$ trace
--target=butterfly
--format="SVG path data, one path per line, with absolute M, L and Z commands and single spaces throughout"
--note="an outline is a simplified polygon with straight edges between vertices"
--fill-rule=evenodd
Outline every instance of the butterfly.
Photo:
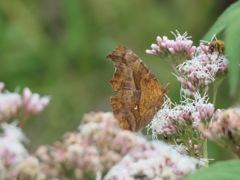
M 118 94 L 115 96 L 111 96 L 110 101 L 112 108 L 113 113 L 118 120 L 118 123 L 121 128 L 126 130 L 135 131 L 135 132 L 140 130 L 149 124 L 164 102 L 164 97 L 168 89 L 168 85 L 162 87 L 154 75 L 150 72 L 149 68 L 145 65 L 141 59 L 128 48 L 123 46 L 119 46 L 111 53 L 106 57 L 110 59 L 114 62 L 115 66 L 115 71 L 113 79 L 109 81 L 114 91 L 118 91 Z

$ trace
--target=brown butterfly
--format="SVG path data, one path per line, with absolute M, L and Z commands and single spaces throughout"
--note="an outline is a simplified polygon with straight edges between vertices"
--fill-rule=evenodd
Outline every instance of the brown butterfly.
M 116 118 L 118 119 L 120 128 L 133 131 L 139 131 L 150 123 L 153 117 L 158 111 L 161 107 L 164 102 L 164 97 L 168 89 L 168 85 L 162 87 L 155 77 L 150 71 L 148 67 L 128 48 L 123 46 L 119 46 L 111 53 L 107 57 L 114 61 L 116 71 L 115 71 L 113 79 L 109 81 L 114 91 L 120 91 L 116 96 L 112 96 L 110 100 L 113 112 Z

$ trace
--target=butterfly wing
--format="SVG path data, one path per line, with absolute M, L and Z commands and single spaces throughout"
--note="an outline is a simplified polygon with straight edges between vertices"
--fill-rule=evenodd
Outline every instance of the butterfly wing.
M 119 121 L 119 126 L 123 129 L 134 131 L 138 131 L 150 123 L 153 117 L 156 113 L 161 107 L 164 101 L 164 96 L 168 88 L 166 86 L 162 88 L 160 84 L 155 77 L 149 70 L 149 68 L 142 62 L 143 61 L 129 49 L 123 46 L 118 46 L 111 54 L 106 57 L 109 58 L 114 62 L 116 71 L 115 71 L 113 79 L 109 81 L 114 91 L 120 92 L 115 96 L 111 96 L 111 104 L 114 114 Z

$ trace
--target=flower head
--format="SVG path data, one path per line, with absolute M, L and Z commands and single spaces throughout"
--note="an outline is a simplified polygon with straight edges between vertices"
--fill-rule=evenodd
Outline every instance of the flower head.
M 187 174 L 191 173 L 195 171 L 198 164 L 201 164 L 201 162 L 193 158 L 180 154 L 171 147 L 159 141 L 157 142 L 150 142 L 146 150 L 141 150 L 133 148 L 119 163 L 112 167 L 103 180 L 118 179 L 126 179 L 133 180 L 137 177 L 141 176 L 150 179 L 180 179 L 187 175 Z
M 39 179 L 40 180 L 46 179 L 44 172 L 42 170 L 41 165 L 39 161 L 36 157 L 32 156 L 27 156 L 25 159 L 18 163 L 15 167 L 11 169 L 9 173 L 11 177 L 11 179 L 16 179 L 20 177 L 25 180 Z
M 226 74 L 228 67 L 228 61 L 226 57 L 224 55 L 216 53 L 204 53 L 207 48 L 203 45 L 201 45 L 199 49 L 198 47 L 198 52 L 196 56 L 195 56 L 190 60 L 188 60 L 177 66 L 177 69 L 180 75 L 176 78 L 181 82 L 182 86 L 182 91 L 187 95 L 191 95 L 191 96 L 195 94 L 197 90 L 201 90 L 205 89 L 206 92 L 209 89 L 205 88 L 209 85 L 207 84 L 214 82 L 217 78 L 221 78 L 222 76 Z
M 7 167 L 12 166 L 24 159 L 27 154 L 27 151 L 23 145 L 23 143 L 27 141 L 26 137 L 25 136 L 22 132 L 20 128 L 16 127 L 16 123 L 8 124 L 4 123 L 0 126 L 3 130 L 3 132 L 0 137 L 0 159 L 2 159 L 5 166 Z
M 79 132 L 69 132 L 64 135 L 62 142 L 57 142 L 52 146 L 42 146 L 37 150 L 36 155 L 44 164 L 43 168 L 48 178 L 65 178 L 69 172 L 72 172 L 72 177 L 76 179 L 82 179 L 86 174 L 93 178 L 99 175 L 99 171 L 103 174 L 107 172 L 109 168 L 116 164 L 120 159 L 134 147 L 138 147 L 140 149 L 145 149 L 146 141 L 130 131 L 122 130 L 116 127 L 117 122 L 112 113 L 97 112 L 97 113 L 92 112 L 84 116 L 79 127 Z
M 194 128 L 198 127 L 196 126 L 203 121 L 207 120 L 211 118 L 214 112 L 214 109 L 213 104 L 207 102 L 207 101 L 206 97 L 201 97 L 200 94 L 197 94 L 194 100 L 185 97 L 185 99 L 180 103 L 182 104 L 176 105 L 172 104 L 170 101 L 166 101 L 163 105 L 161 110 L 158 111 L 158 112 L 153 119 L 149 126 L 155 133 L 160 134 L 166 135 L 174 133 L 176 133 L 177 127 L 178 125 L 189 124 Z
M 196 94 L 194 99 L 185 98 L 179 105 L 172 104 L 170 101 L 166 101 L 162 107 L 155 116 L 152 121 L 147 127 L 152 130 L 154 138 L 159 134 L 162 135 L 168 139 L 173 142 L 177 142 L 179 144 L 183 143 L 184 146 L 188 147 L 188 152 L 195 156 L 199 157 L 200 153 L 199 149 L 201 149 L 203 139 L 202 135 L 198 129 L 198 125 L 203 122 L 209 122 L 212 117 L 214 113 L 214 109 L 213 104 L 209 103 L 208 102 L 206 97 L 201 97 L 200 94 Z
M 216 111 L 215 115 L 212 120 L 208 127 L 206 125 L 202 125 L 201 129 L 203 132 L 205 136 L 214 141 L 220 145 L 232 151 L 238 155 L 239 157 L 240 155 L 240 109 L 236 108 L 232 109 L 231 107 L 231 109 L 221 110 Z
M 1 93 L 0 91 L 0 122 L 9 121 L 17 115 L 22 104 L 21 97 L 19 94 L 15 93 L 5 92 L 7 93 Z
M 30 115 L 34 115 L 40 112 L 49 104 L 50 98 L 48 97 L 40 97 L 40 95 L 35 93 L 32 93 L 29 88 L 24 88 L 23 92 L 23 96 L 24 108 L 27 114 Z
M 36 114 L 43 110 L 49 103 L 50 99 L 49 97 L 40 97 L 40 95 L 35 93 L 32 93 L 29 88 L 25 88 L 23 91 L 23 98 L 19 93 L 15 92 L 12 93 L 7 91 L 6 92 L 2 92 L 2 91 L 4 87 L 4 83 L 0 81 L 0 122 L 11 122 L 15 119 L 17 118 L 21 120 L 20 126 L 22 126 L 27 119 L 31 116 Z M 25 110 L 23 114 L 22 110 Z
M 167 38 L 169 37 L 164 36 L 162 37 L 158 36 L 156 40 L 157 42 L 157 44 L 152 44 L 151 47 L 153 49 L 149 50 L 146 50 L 146 53 L 149 54 L 155 55 L 166 56 L 167 54 L 178 55 L 190 56 L 190 57 L 194 55 L 196 47 L 192 45 L 194 43 L 190 40 L 188 39 L 191 37 L 187 37 L 187 33 L 186 32 L 182 35 L 177 31 L 176 30 L 176 34 L 172 32 L 172 33 L 175 37 L 175 40 L 171 40 Z

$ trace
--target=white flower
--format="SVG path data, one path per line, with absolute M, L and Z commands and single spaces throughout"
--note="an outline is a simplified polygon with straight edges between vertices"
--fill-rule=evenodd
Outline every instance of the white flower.
M 24 106 L 25 110 L 28 115 L 34 115 L 40 112 L 49 104 L 50 98 L 46 96 L 44 97 L 40 97 L 40 95 L 36 93 L 32 93 L 29 88 L 24 88 L 23 92 L 23 96 Z
M 83 136 L 89 136 L 94 133 L 94 132 L 99 131 L 99 123 L 95 122 L 91 122 L 89 123 L 78 126 L 80 127 L 78 128 L 81 133 L 85 135 Z
M 209 69 L 213 67 L 206 66 L 202 59 L 197 56 L 192 59 L 185 62 L 177 66 L 179 72 L 184 72 L 188 79 L 189 79 L 193 82 L 197 83 L 201 83 L 205 85 L 210 83 L 214 81 L 215 80 L 213 76 L 214 74 Z
M 180 179 L 190 173 L 194 172 L 198 164 L 202 164 L 199 160 L 180 154 L 170 146 L 160 141 L 156 142 L 150 142 L 151 148 L 141 151 L 137 149 L 134 149 L 127 154 L 121 161 L 109 170 L 107 174 L 104 178 L 104 180 L 117 179 L 125 179 L 134 180 L 134 175 L 145 175 L 149 179 Z
M 7 92 L 8 93 L 0 93 L 0 121 L 6 121 L 12 118 L 17 115 L 19 109 L 22 103 L 21 96 L 19 94 L 15 93 L 11 93 Z
M 188 95 L 193 96 L 196 91 L 202 88 L 204 88 L 210 83 L 214 82 L 217 77 L 219 77 L 227 72 L 228 66 L 228 61 L 226 57 L 224 55 L 216 53 L 209 54 L 202 51 L 201 53 L 196 55 L 190 60 L 185 61 L 185 62 L 177 66 L 177 70 L 180 72 L 181 76 L 177 76 L 177 79 L 181 82 L 182 86 L 181 90 L 184 94 Z
M 82 155 L 84 151 L 83 147 L 81 145 L 77 144 L 72 144 L 67 147 L 67 151 L 69 151 L 71 153 L 75 153 L 79 155 Z
M 2 124 L 3 133 L 0 137 L 0 157 L 6 166 L 10 166 L 15 164 L 25 158 L 28 153 L 22 143 L 27 141 L 26 137 L 25 137 L 20 128 L 16 127 L 16 123 L 9 124 L 5 123 Z
M 11 124 L 5 123 L 1 124 L 1 128 L 3 129 L 4 133 L 2 134 L 4 138 L 7 138 L 8 140 L 15 141 L 24 142 L 28 142 L 28 140 L 24 134 L 23 135 L 22 129 L 21 129 L 17 127 L 17 123 L 16 121 Z
M 183 96 L 184 100 L 178 105 L 170 103 L 172 102 L 167 101 L 163 104 L 162 109 L 160 109 L 154 117 L 152 121 L 148 126 L 149 129 L 152 129 L 153 135 L 154 138 L 157 134 L 169 135 L 168 134 L 176 133 L 175 132 L 176 127 L 180 124 L 188 123 L 192 123 L 193 128 L 195 128 L 199 123 L 203 121 L 211 118 L 214 112 L 214 108 L 212 103 L 208 103 L 208 99 L 205 97 L 207 96 L 201 97 L 199 93 L 195 93 L 195 99 L 185 98 L 187 97 Z

